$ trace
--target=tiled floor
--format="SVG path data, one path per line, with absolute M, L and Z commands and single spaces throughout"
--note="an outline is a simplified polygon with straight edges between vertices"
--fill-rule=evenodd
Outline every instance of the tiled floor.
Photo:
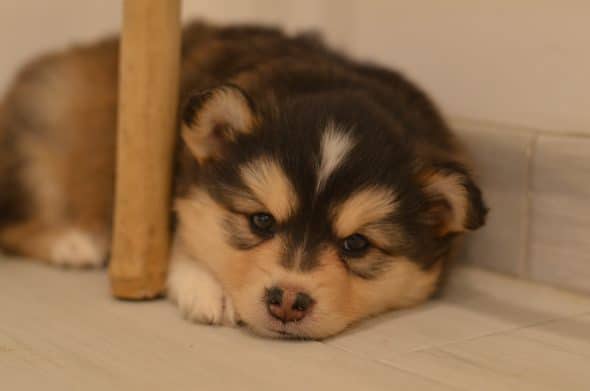
M 290 342 L 259 339 L 241 330 L 193 325 L 180 319 L 176 310 L 166 301 L 139 303 L 113 301 L 109 296 L 104 272 L 63 271 L 24 261 L 0 260 L 0 388 L 4 390 L 170 390 L 385 390 L 589 390 L 590 383 L 590 298 L 470 268 L 458 269 L 444 299 L 432 302 L 418 309 L 389 314 L 364 323 L 338 337 L 322 342 Z

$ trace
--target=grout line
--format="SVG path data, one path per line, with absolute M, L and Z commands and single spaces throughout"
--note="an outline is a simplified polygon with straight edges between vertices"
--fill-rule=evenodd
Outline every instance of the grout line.
M 411 375 L 422 379 L 445 387 L 450 389 L 459 390 L 463 390 L 434 378 L 428 377 L 421 373 L 409 370 L 405 368 L 400 367 L 393 363 L 386 360 L 382 359 L 373 358 L 362 353 L 355 352 L 349 349 L 336 345 L 329 344 L 322 342 L 325 346 L 338 350 L 356 357 L 357 358 L 385 366 L 389 368 L 392 368 Z
M 457 386 L 445 382 L 438 379 L 434 377 L 427 376 L 419 372 L 410 370 L 396 365 L 393 363 L 386 360 L 376 360 L 376 362 L 380 363 L 387 366 L 394 368 L 401 371 L 421 378 L 431 382 L 445 387 L 451 389 L 461 391 L 466 389 L 463 388 L 457 388 Z
M 565 348 L 558 343 L 553 342 L 543 339 L 535 338 L 528 335 L 520 335 L 517 337 L 525 340 L 534 342 L 542 345 L 545 347 L 549 347 L 555 350 L 583 358 L 590 358 L 589 354 L 572 351 Z
M 508 131 L 522 133 L 536 133 L 540 135 L 557 137 L 572 138 L 590 138 L 590 132 L 578 130 L 579 131 L 569 130 L 561 132 L 553 131 L 534 127 L 534 126 L 518 124 L 507 122 L 499 122 L 492 120 L 472 118 L 459 115 L 449 115 L 445 117 L 454 128 L 467 126 L 484 127 L 488 129 L 494 129 L 502 131 Z
M 458 343 L 473 341 L 478 339 L 492 336 L 505 334 L 516 331 L 539 326 L 555 322 L 583 316 L 590 315 L 590 312 L 585 311 L 585 312 L 568 315 L 554 318 L 546 319 L 539 321 L 519 326 L 504 329 L 466 338 L 454 340 L 439 344 L 435 344 L 411 350 L 401 354 L 422 352 L 427 350 L 444 348 L 444 347 Z
M 516 331 L 548 324 L 559 321 L 590 315 L 589 311 L 543 320 L 524 325 L 483 334 L 471 337 L 461 339 L 457 339 L 438 344 L 434 344 L 419 348 L 397 353 L 401 356 L 413 353 L 420 353 L 432 350 L 439 350 L 446 352 L 444 348 L 451 345 L 459 343 L 473 341 L 482 338 L 498 335 L 507 334 Z M 400 367 L 394 363 L 384 359 L 375 358 L 361 352 L 356 352 L 336 344 L 321 342 L 323 345 L 346 353 L 367 361 L 387 366 L 421 378 L 452 389 L 461 390 L 461 388 L 442 382 L 437 379 L 429 377 L 421 373 L 413 371 Z
M 479 265 L 463 265 L 461 268 L 468 271 L 473 270 L 478 271 L 482 271 L 488 274 L 495 276 L 494 278 L 500 278 L 511 281 L 512 283 L 525 284 L 536 289 L 542 289 L 548 292 L 550 291 L 557 294 L 572 296 L 576 298 L 576 300 L 582 300 L 587 301 L 590 297 L 588 293 L 562 286 L 558 286 L 535 280 L 525 279 L 513 274 L 509 274 L 498 270 Z

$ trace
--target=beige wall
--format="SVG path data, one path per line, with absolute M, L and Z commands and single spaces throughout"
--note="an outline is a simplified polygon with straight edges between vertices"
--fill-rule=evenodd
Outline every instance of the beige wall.
M 320 0 L 279 1 L 274 0 L 185 0 L 185 18 L 200 15 L 217 20 L 250 20 L 282 23 L 292 30 L 303 27 L 322 27 L 330 41 L 358 56 L 401 68 L 433 94 L 449 116 L 513 124 L 555 132 L 590 133 L 590 22 L 590 2 L 570 0 L 456 0 L 452 1 Z M 0 46 L 3 50 L 0 59 L 0 88 L 4 88 L 17 66 L 37 52 L 65 45 L 71 42 L 90 39 L 117 29 L 120 21 L 120 0 L 91 1 L 69 0 L 1 0 L 0 5 Z

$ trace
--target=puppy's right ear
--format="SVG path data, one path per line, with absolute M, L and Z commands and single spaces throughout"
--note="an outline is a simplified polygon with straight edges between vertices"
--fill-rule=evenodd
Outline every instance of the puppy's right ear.
M 443 236 L 453 233 L 460 233 L 470 230 L 474 230 L 485 224 L 488 209 L 483 199 L 481 191 L 472 178 L 468 170 L 460 164 L 453 162 L 447 162 L 423 169 L 418 177 L 427 198 L 426 206 L 423 216 L 423 220 L 432 226 L 438 236 Z
M 189 97 L 182 110 L 182 126 L 181 135 L 188 148 L 200 163 L 210 159 L 215 159 L 221 157 L 226 145 L 236 139 L 237 135 L 251 132 L 255 122 L 254 106 L 248 96 L 239 87 L 232 85 L 222 85 L 222 86 L 196 93 Z

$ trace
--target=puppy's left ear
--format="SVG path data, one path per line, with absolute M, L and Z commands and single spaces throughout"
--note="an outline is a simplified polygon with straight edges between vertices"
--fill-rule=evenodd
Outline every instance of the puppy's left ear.
M 201 162 L 210 159 L 220 158 L 227 144 L 233 142 L 239 134 L 251 133 L 255 121 L 255 111 L 252 102 L 245 92 L 235 85 L 222 85 L 222 86 L 196 93 L 189 97 L 182 110 L 182 125 L 181 136 L 194 156 Z
M 470 230 L 474 230 L 484 225 L 488 210 L 483 199 L 481 191 L 475 183 L 467 169 L 458 164 L 448 163 L 432 167 L 421 171 L 418 177 L 427 199 L 427 204 L 423 214 L 423 220 L 433 227 L 436 233 L 440 237 L 455 233 L 460 233 Z

